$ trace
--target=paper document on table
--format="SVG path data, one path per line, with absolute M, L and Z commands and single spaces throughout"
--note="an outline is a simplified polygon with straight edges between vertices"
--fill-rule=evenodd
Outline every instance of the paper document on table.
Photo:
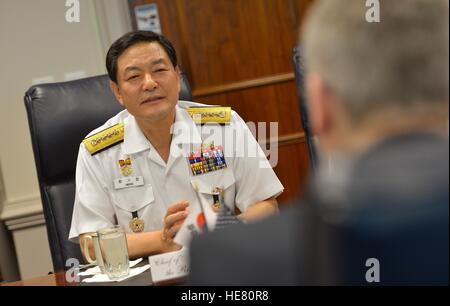
M 91 275 L 102 274 L 99 266 L 95 266 L 95 267 L 90 268 L 85 271 L 81 272 L 78 273 L 79 276 L 87 276 Z M 129 262 L 130 268 L 132 268 L 143 260 L 142 258 L 137 258 L 139 259 L 133 260 Z
M 150 268 L 150 264 L 148 264 L 141 267 L 131 268 L 128 275 L 120 278 L 116 280 L 112 280 L 105 274 L 96 274 L 89 278 L 83 279 L 82 282 L 92 283 L 93 282 L 120 282 L 135 276 L 144 272 Z

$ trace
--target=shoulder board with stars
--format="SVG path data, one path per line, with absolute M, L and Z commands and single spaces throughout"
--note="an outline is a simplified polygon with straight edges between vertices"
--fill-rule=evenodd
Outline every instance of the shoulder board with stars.
M 101 131 L 93 135 L 88 137 L 83 140 L 84 145 L 91 155 L 94 155 L 115 145 L 123 141 L 124 137 L 124 124 L 120 123 Z
M 186 110 L 196 124 L 205 124 L 209 123 L 224 124 L 229 124 L 231 119 L 231 107 L 190 107 L 186 109 Z

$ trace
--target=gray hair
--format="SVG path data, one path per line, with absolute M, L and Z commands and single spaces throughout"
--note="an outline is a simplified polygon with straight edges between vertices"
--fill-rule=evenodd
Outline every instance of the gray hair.
M 363 117 L 374 111 L 395 107 L 404 111 L 420 109 L 448 108 L 449 90 L 449 0 L 380 0 L 380 22 L 366 22 L 366 13 L 369 8 L 364 0 L 324 0 L 317 3 L 310 11 L 303 27 L 303 37 L 304 53 L 307 70 L 321 75 L 329 89 L 342 101 L 344 107 L 354 119 Z

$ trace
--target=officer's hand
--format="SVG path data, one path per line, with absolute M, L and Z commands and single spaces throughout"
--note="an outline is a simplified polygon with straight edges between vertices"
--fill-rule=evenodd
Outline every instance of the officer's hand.
M 166 215 L 164 219 L 164 223 L 162 231 L 162 241 L 172 241 L 174 237 L 180 228 L 182 224 L 186 218 L 188 214 L 188 201 L 183 200 L 175 203 L 171 204 L 167 211 Z

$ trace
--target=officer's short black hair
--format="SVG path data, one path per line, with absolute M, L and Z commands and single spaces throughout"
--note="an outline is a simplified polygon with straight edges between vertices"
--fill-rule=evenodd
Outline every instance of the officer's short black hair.
M 110 80 L 117 83 L 117 65 L 118 59 L 125 50 L 136 44 L 143 42 L 156 42 L 160 44 L 163 48 L 167 54 L 170 60 L 174 67 L 177 67 L 177 57 L 175 49 L 172 44 L 167 38 L 160 34 L 150 31 L 134 31 L 125 34 L 113 43 L 108 51 L 106 58 L 106 66 Z

